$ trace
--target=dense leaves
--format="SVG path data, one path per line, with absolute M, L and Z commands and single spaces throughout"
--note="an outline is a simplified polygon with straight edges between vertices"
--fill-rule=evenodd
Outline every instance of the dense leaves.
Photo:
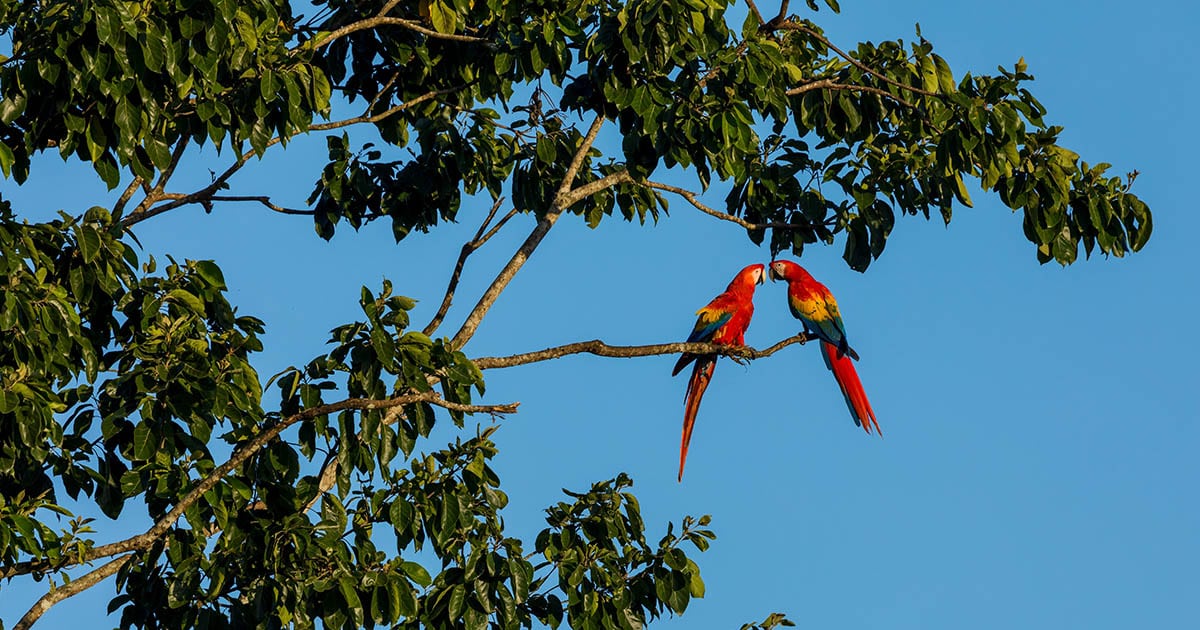
M 547 529 L 524 542 L 502 526 L 507 497 L 491 465 L 497 446 L 468 414 L 512 412 L 514 405 L 483 405 L 484 376 L 453 338 L 409 329 L 413 299 L 394 294 L 391 282 L 361 292 L 362 319 L 333 329 L 328 351 L 262 381 L 252 363 L 265 323 L 236 312 L 217 262 L 147 257 L 130 229 L 180 206 L 249 202 L 312 221 L 320 238 L 386 218 L 397 241 L 455 220 L 473 197 L 509 198 L 514 211 L 538 217 L 532 248 L 563 213 L 595 226 L 615 213 L 632 222 L 661 219 L 672 195 L 739 227 L 773 254 L 818 243 L 840 245 L 851 268 L 862 270 L 882 254 L 902 215 L 950 218 L 981 189 L 1020 213 L 1039 260 L 1072 264 L 1081 252 L 1120 256 L 1144 247 L 1153 228 L 1149 209 L 1129 191 L 1135 174 L 1119 179 L 1058 144 L 1061 131 L 1029 89 L 1032 77 L 1022 61 L 989 74 L 959 73 L 923 37 L 839 47 L 803 15 L 759 15 L 724 0 L 412 0 L 321 0 L 295 7 L 285 0 L 0 0 L 0 31 L 8 48 L 0 61 L 0 173 L 19 184 L 30 180 L 35 154 L 49 150 L 90 166 L 118 199 L 34 224 L 0 201 L 0 580 L 49 577 L 61 586 L 49 598 L 73 594 L 83 565 L 119 569 L 116 600 L 122 627 L 515 627 L 638 628 L 664 614 L 681 614 L 705 589 L 686 545 L 703 551 L 713 537 L 703 517 L 650 542 L 627 476 L 618 475 L 547 509 Z M 327 162 L 306 173 L 314 182 L 307 209 L 282 208 L 261 194 L 226 195 L 246 162 L 301 133 L 329 133 Z M 211 183 L 197 190 L 177 190 L 171 176 L 205 145 L 217 148 Z M 153 526 L 122 541 L 93 531 L 134 510 Z M 431 431 L 446 417 L 460 436 L 443 448 L 430 449 Z M 464 258 L 504 224 L 503 219 L 463 248 Z M 711 187 L 726 196 L 723 211 L 701 201 Z M 839 9 L 835 0 L 807 0 L 808 10 Z M 775 613 L 752 629 L 791 625 Z

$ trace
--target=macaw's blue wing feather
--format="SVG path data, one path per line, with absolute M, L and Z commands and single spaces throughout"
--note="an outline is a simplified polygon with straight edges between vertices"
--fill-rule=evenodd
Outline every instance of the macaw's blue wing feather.
M 719 328 L 729 321 L 733 315 L 732 311 L 719 310 L 706 307 L 696 312 L 699 316 L 697 320 L 696 324 L 687 341 L 690 342 L 705 342 L 710 341 Z
M 698 318 L 694 328 L 687 340 L 688 343 L 705 342 L 710 342 L 719 329 L 733 318 L 733 311 L 707 306 L 697 311 Z M 684 353 L 679 358 L 672 371 L 673 376 L 677 374 L 695 359 L 696 355 L 689 353 Z

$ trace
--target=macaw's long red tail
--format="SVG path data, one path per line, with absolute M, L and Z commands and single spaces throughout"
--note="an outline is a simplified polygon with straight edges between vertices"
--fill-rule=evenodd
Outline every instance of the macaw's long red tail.
M 700 405 L 701 399 L 711 379 L 715 366 L 716 356 L 698 356 L 686 389 L 684 417 L 682 433 L 678 480 L 681 482 L 689 445 L 693 430 L 695 419 Z
M 853 364 L 852 359 L 847 355 L 838 356 L 838 350 L 837 346 L 822 341 L 822 355 L 827 366 L 832 372 L 845 399 L 856 425 L 861 426 L 870 434 L 872 424 L 878 433 L 882 435 L 873 410 L 869 402 Z

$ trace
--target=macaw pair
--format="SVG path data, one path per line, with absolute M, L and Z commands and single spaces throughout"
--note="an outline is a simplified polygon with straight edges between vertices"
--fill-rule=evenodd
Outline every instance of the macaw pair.
M 820 340 L 820 350 L 826 366 L 833 374 L 856 424 L 870 433 L 872 424 L 879 433 L 879 425 L 851 360 L 859 360 L 858 354 L 850 347 L 837 303 L 830 291 L 796 263 L 781 260 L 771 262 L 769 273 L 772 280 L 785 280 L 788 285 L 788 304 L 793 316 L 800 320 L 807 334 Z M 762 284 L 767 273 L 763 264 L 753 264 L 744 268 L 736 275 L 725 291 L 697 312 L 698 319 L 687 341 L 737 346 L 744 346 L 744 336 L 753 315 L 753 296 L 756 285 Z M 672 375 L 676 375 L 690 363 L 696 362 L 687 386 L 681 446 L 679 476 L 681 480 L 696 416 L 701 400 L 714 372 L 717 355 L 684 353 L 675 365 Z

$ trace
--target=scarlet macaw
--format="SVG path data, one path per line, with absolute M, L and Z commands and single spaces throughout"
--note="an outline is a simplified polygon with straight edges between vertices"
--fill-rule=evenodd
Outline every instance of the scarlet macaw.
M 744 336 L 753 315 L 752 299 L 756 285 L 764 282 L 765 270 L 763 263 L 744 267 L 734 278 L 723 293 L 697 312 L 698 319 L 687 341 L 739 346 L 744 345 Z M 684 353 L 675 364 L 672 375 L 676 375 L 691 362 L 696 361 L 688 383 L 686 393 L 678 479 L 682 480 L 684 466 L 696 416 L 701 400 L 714 371 L 717 355 Z
M 816 280 L 801 266 L 790 261 L 781 260 L 770 263 L 771 280 L 782 279 L 788 282 L 788 303 L 793 315 L 803 323 L 804 331 L 821 339 L 821 353 L 827 367 L 833 374 L 843 395 L 855 423 L 870 434 L 872 425 L 882 435 L 874 412 L 868 400 L 852 361 L 860 359 L 858 354 L 849 346 L 843 322 L 836 301 L 828 288 Z

